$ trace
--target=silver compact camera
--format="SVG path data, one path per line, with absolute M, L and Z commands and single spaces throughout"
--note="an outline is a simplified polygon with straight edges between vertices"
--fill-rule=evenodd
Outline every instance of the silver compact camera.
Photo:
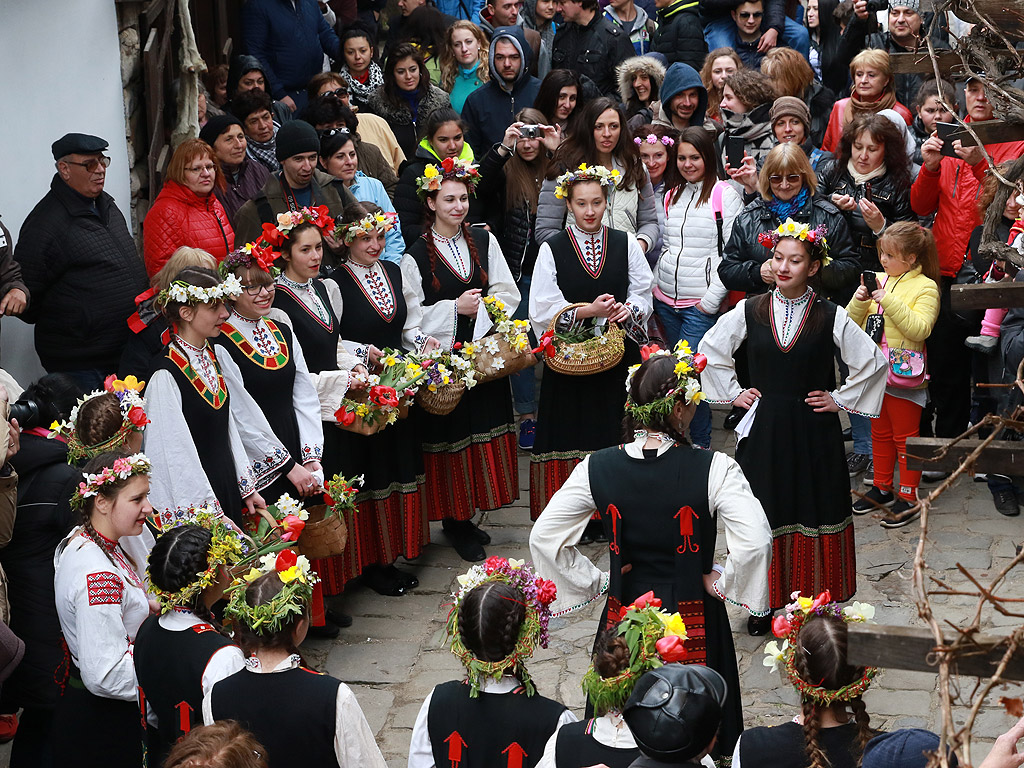
M 522 138 L 529 139 L 542 138 L 542 130 L 540 125 L 536 124 L 532 125 L 522 125 L 519 129 Z

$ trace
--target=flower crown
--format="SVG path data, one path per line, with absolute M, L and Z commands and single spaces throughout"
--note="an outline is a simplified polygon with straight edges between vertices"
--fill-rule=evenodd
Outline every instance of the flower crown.
M 277 254 L 270 245 L 258 241 L 245 244 L 229 253 L 219 265 L 218 270 L 221 277 L 225 278 L 233 274 L 236 269 L 241 268 L 249 269 L 255 267 L 276 278 L 280 273 L 280 269 L 273 264 Z
M 106 378 L 103 390 L 97 390 L 87 394 L 78 400 L 67 421 L 61 422 L 54 421 L 50 426 L 51 433 L 49 437 L 63 436 L 68 442 L 68 463 L 74 463 L 123 446 L 131 432 L 141 432 L 150 421 L 144 409 L 145 402 L 140 393 L 145 385 L 145 381 L 140 381 L 133 375 L 127 376 L 123 381 L 112 374 Z M 80 409 L 85 402 L 108 393 L 117 397 L 122 418 L 122 424 L 115 434 L 100 443 L 88 446 L 82 443 L 77 432 L 78 417 Z
M 224 610 L 225 616 L 239 622 L 253 632 L 261 635 L 272 634 L 281 630 L 292 616 L 303 616 L 313 594 L 313 587 L 318 580 L 306 556 L 296 554 L 290 547 L 278 551 L 263 555 L 259 560 L 259 567 L 253 567 L 225 591 L 229 601 Z M 281 591 L 269 602 L 256 606 L 250 605 L 246 599 L 246 592 L 250 583 L 267 573 L 276 573 L 283 585 Z
M 181 525 L 195 525 L 205 528 L 211 532 L 212 536 L 207 555 L 207 568 L 196 575 L 195 580 L 175 591 L 165 591 L 157 587 L 148 568 L 147 573 L 150 585 L 150 590 L 161 606 L 161 612 L 165 613 L 177 607 L 189 608 L 203 591 L 217 581 L 220 568 L 225 565 L 232 566 L 242 559 L 248 547 L 241 538 L 238 532 L 227 525 L 222 515 L 208 505 L 195 512 L 191 519 L 179 521 Z M 162 528 L 156 519 L 157 527 L 165 533 L 177 526 Z
M 596 712 L 620 711 L 631 694 L 637 680 L 646 672 L 664 664 L 683 660 L 687 654 L 684 643 L 688 636 L 685 624 L 678 612 L 671 615 L 661 609 L 661 600 L 655 597 L 653 592 L 648 592 L 635 600 L 631 605 L 622 608 L 619 614 L 618 636 L 623 637 L 629 649 L 629 666 L 614 677 L 603 679 L 592 664 L 583 678 L 582 686 Z
M 556 198 L 563 199 L 568 197 L 572 186 L 578 183 L 590 181 L 597 181 L 602 187 L 609 186 L 614 186 L 618 181 L 620 174 L 617 169 L 609 169 L 601 165 L 589 166 L 585 163 L 581 163 L 577 170 L 564 173 L 557 178 L 555 192 Z
M 551 614 L 550 605 L 556 598 L 555 583 L 536 576 L 526 561 L 491 556 L 481 565 L 474 566 L 466 573 L 458 577 L 459 589 L 453 596 L 453 604 L 448 616 L 446 629 L 451 651 L 467 669 L 471 697 L 477 697 L 485 678 L 500 679 L 508 669 L 514 670 L 529 695 L 535 694 L 535 688 L 525 668 L 525 661 L 531 657 L 537 645 L 546 648 L 548 641 L 548 625 Z M 459 612 L 466 596 L 472 589 L 486 583 L 501 581 L 520 590 L 525 597 L 525 615 L 514 648 L 508 656 L 498 661 L 488 662 L 479 659 L 464 645 L 459 630 Z
M 642 346 L 641 355 L 645 362 L 652 357 L 662 355 L 675 356 L 676 362 L 674 370 L 678 381 L 664 396 L 644 405 L 637 404 L 629 393 L 633 376 L 641 364 L 630 366 L 626 380 L 627 399 L 624 410 L 638 423 L 649 426 L 657 415 L 666 418 L 674 406 L 678 395 L 683 394 L 684 402 L 688 405 L 700 403 L 705 397 L 697 375 L 706 367 L 707 359 L 702 353 L 694 353 L 686 340 L 680 340 L 671 352 L 655 344 Z
M 242 293 L 242 286 L 240 281 L 234 274 L 230 274 L 220 283 L 208 288 L 194 285 L 182 280 L 175 280 L 165 289 L 158 294 L 156 300 L 157 306 L 165 307 L 172 301 L 183 304 L 194 305 L 236 298 Z
M 352 242 L 358 237 L 368 237 L 373 231 L 380 230 L 386 233 L 395 227 L 397 219 L 397 214 L 392 212 L 380 212 L 368 214 L 356 222 L 338 225 L 337 234 L 342 236 L 346 245 Z
M 826 266 L 831 262 L 826 238 L 827 227 L 822 224 L 812 229 L 806 224 L 788 218 L 779 227 L 771 231 L 763 232 L 758 235 L 758 242 L 766 248 L 773 249 L 777 246 L 781 239 L 792 238 L 808 243 L 815 255 L 820 255 L 822 266 Z
M 448 157 L 443 160 L 440 166 L 429 164 L 425 167 L 423 176 L 416 178 L 417 193 L 421 200 L 425 200 L 428 193 L 438 191 L 443 181 L 452 180 L 457 180 L 465 183 L 470 194 L 475 194 L 475 189 L 481 178 L 478 167 L 468 160 Z
M 651 133 L 644 138 L 638 137 L 634 137 L 634 143 L 639 146 L 645 143 L 652 145 L 659 143 L 659 142 L 665 146 L 674 146 L 675 140 L 670 136 L 664 136 L 659 138 L 656 134 Z
M 870 622 L 876 610 L 869 604 L 856 602 L 842 609 L 831 598 L 830 592 L 826 590 L 814 598 L 800 596 L 800 592 L 794 592 L 791 596 L 794 601 L 786 606 L 784 615 L 776 616 L 772 624 L 773 635 L 785 641 L 780 649 L 775 640 L 766 644 L 764 666 L 775 670 L 780 662 L 792 684 L 802 696 L 825 707 L 836 701 L 848 702 L 862 696 L 879 670 L 875 667 L 865 667 L 862 675 L 858 680 L 837 689 L 828 689 L 803 680 L 796 669 L 795 660 L 797 637 L 809 618 L 814 615 L 830 615 L 838 617 L 848 624 Z
M 150 474 L 152 466 L 150 461 L 142 452 L 133 455 L 116 459 L 111 467 L 106 467 L 98 474 L 84 474 L 84 481 L 80 483 L 71 498 L 70 503 L 71 508 L 78 510 L 84 507 L 86 499 L 97 496 L 104 486 L 126 480 L 135 475 Z
M 334 228 L 334 220 L 330 215 L 328 207 L 324 205 L 311 208 L 305 207 L 295 211 L 288 211 L 278 214 L 276 219 L 277 223 L 263 223 L 261 240 L 273 248 L 280 248 L 288 238 L 290 232 L 303 223 L 310 223 L 319 230 L 322 236 L 330 235 Z

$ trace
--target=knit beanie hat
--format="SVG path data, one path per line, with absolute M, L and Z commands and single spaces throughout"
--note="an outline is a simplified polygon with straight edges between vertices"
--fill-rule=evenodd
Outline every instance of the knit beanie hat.
M 210 115 L 208 122 L 202 128 L 199 133 L 199 138 L 212 146 L 217 139 L 232 125 L 242 126 L 241 120 L 232 115 L 228 114 Z
M 284 123 L 278 131 L 276 138 L 276 159 L 282 161 L 299 154 L 314 152 L 319 153 L 320 145 L 319 138 L 313 126 L 302 120 L 296 119 Z
M 897 7 L 903 7 L 908 8 L 912 11 L 920 14 L 921 10 L 921 0 L 889 0 L 888 7 L 890 11 Z
M 909 728 L 881 734 L 869 741 L 865 748 L 862 761 L 862 768 L 926 768 L 929 758 L 923 753 L 937 751 L 940 741 L 936 734 L 923 729 Z M 949 752 L 950 764 L 957 767 L 957 759 L 954 753 Z
M 777 119 L 786 116 L 794 117 L 802 121 L 807 131 L 809 131 L 811 126 L 811 117 L 807 104 L 799 98 L 791 96 L 783 96 L 776 99 L 772 105 L 769 116 L 769 123 L 773 125 Z

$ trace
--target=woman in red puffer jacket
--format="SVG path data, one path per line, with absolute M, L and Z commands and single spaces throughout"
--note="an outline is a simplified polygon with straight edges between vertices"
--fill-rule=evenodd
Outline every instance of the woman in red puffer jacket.
M 223 206 L 213 193 L 215 186 L 224 184 L 222 172 L 212 149 L 207 143 L 199 139 L 191 139 L 182 143 L 174 153 L 168 166 L 166 181 L 143 221 L 144 260 L 147 272 L 150 277 L 157 273 L 178 247 L 189 246 L 205 250 L 220 261 L 234 248 L 234 233 Z

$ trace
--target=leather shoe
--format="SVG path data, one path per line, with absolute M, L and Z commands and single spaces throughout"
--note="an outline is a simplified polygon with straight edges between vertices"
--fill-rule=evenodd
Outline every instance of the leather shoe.
M 466 521 L 466 526 L 471 532 L 473 536 L 480 544 L 485 546 L 491 543 L 491 538 L 489 534 L 472 521 Z
M 314 626 L 310 625 L 307 632 L 309 636 L 321 639 L 333 639 L 338 637 L 340 630 L 338 626 L 328 621 L 324 626 Z
M 325 612 L 326 621 L 338 627 L 344 628 L 352 626 L 353 621 L 353 617 L 335 609 L 328 608 Z
M 762 636 L 767 635 L 771 627 L 772 615 L 761 617 L 749 616 L 747 622 L 748 634 L 752 636 Z
M 477 539 L 470 528 L 454 520 L 444 520 L 443 529 L 452 546 L 463 560 L 469 562 L 478 562 L 486 559 L 486 553 L 482 545 Z

